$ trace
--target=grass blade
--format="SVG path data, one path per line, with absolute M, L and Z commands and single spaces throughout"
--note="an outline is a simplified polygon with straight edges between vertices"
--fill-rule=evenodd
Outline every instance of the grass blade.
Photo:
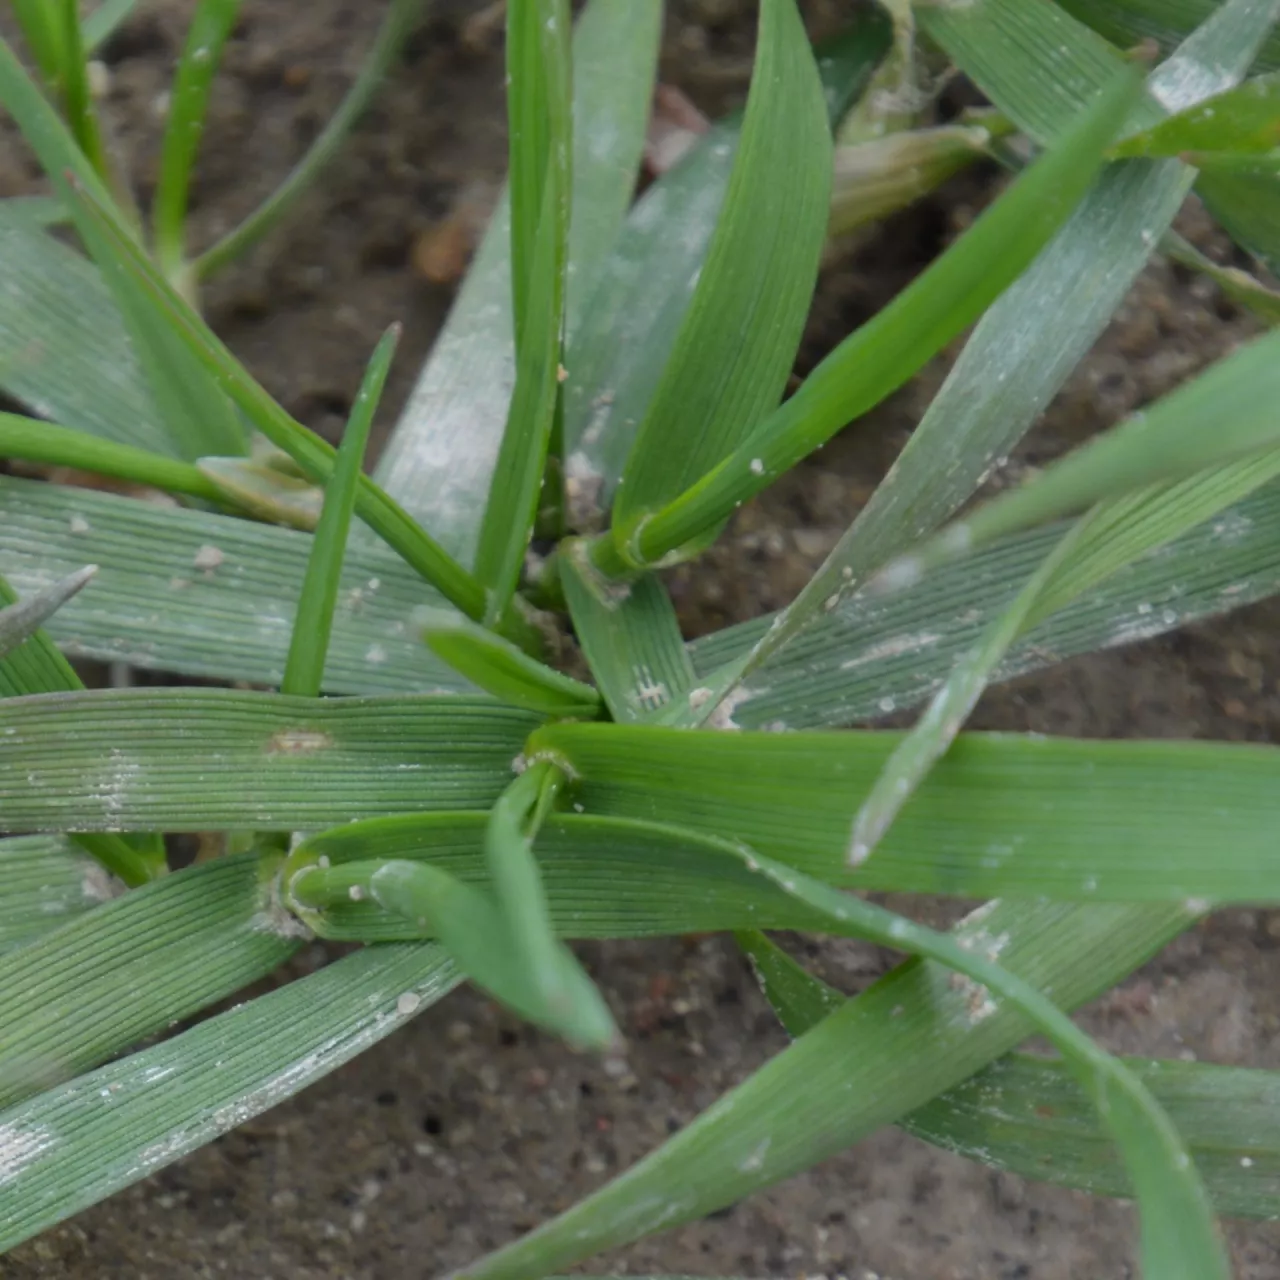
M 572 954 L 555 936 L 539 866 L 533 851 L 536 836 L 565 780 L 562 772 L 550 762 L 535 762 L 502 794 L 490 813 L 485 835 L 485 851 L 503 925 L 495 940 L 508 952 L 514 970 L 532 991 L 536 1021 L 565 1036 L 571 1043 L 602 1050 L 617 1049 L 622 1037 L 600 993 Z
M 0 1106 L 7 1106 L 71 1077 L 271 971 L 296 949 L 305 931 L 271 904 L 270 880 L 256 856 L 238 856 L 196 866 L 112 900 L 0 959 Z
M 1280 334 L 1267 334 L 1210 367 L 1204 374 L 1047 468 L 1033 480 L 989 502 L 915 551 L 889 564 L 877 578 L 883 589 L 896 589 L 914 575 L 1017 532 L 1151 484 L 1180 478 L 1262 453 L 1280 442 L 1280 433 L 1274 415 L 1274 399 L 1280 391 Z
M 1097 1123 L 1091 1105 L 1062 1063 L 1014 1053 L 907 1116 L 902 1126 L 918 1137 L 968 1157 L 1036 1179 L 1085 1190 L 1094 1195 L 1129 1196 L 1132 1189 L 1108 1136 Z M 1144 1082 L 1185 1138 L 1217 1211 L 1225 1215 L 1271 1219 L 1280 1190 L 1280 1139 L 1275 1120 L 1280 1079 L 1275 1072 L 1169 1060 L 1126 1059 L 1126 1066 Z
M 1098 1121 L 1094 1107 L 1064 1062 L 1012 1053 L 903 1118 L 899 1124 L 915 1136 L 972 1159 L 1037 1180 L 1075 1187 L 1095 1195 L 1130 1196 L 1133 1191 L 1112 1141 Z M 1280 1075 L 1273 1072 L 1158 1059 L 1122 1059 L 1125 1066 L 1145 1084 L 1182 1136 L 1201 1173 L 1217 1213 L 1270 1218 L 1280 1190 L 1280 1135 L 1273 1116 Z M 777 1018 L 794 1038 L 804 1034 L 847 1002 L 844 995 L 809 974 L 789 955 L 761 933 L 737 934 Z
M 70 467 L 216 503 L 225 503 L 224 490 L 207 478 L 197 466 L 126 444 L 104 439 L 92 434 L 0 411 L 0 457 L 53 466 Z
M 595 689 L 531 658 L 514 646 L 480 627 L 467 623 L 455 614 L 442 614 L 439 623 L 429 623 L 423 633 L 426 643 L 438 657 L 476 686 L 507 704 L 548 716 L 593 719 L 601 713 L 601 698 Z
M 1050 0 L 986 0 L 982 5 L 963 9 L 922 7 L 916 16 L 921 28 L 981 89 L 991 102 L 1041 146 L 1051 142 L 1070 126 L 1077 111 L 1115 78 L 1123 64 L 1122 53 Z M 1155 123 L 1160 118 L 1151 102 L 1129 104 L 1131 124 Z
M 476 575 L 489 594 L 484 623 L 493 626 L 515 593 L 548 471 L 559 393 L 570 207 L 571 89 L 568 42 L 570 18 L 566 0 L 544 0 L 509 9 L 508 33 L 513 308 L 517 361 L 515 388 L 482 519 L 476 557 Z
M 0 1231 L 0 1249 L 7 1249 L 154 1172 L 289 1097 L 373 1045 L 447 994 L 458 980 L 455 969 L 440 948 L 418 944 L 368 949 L 338 960 L 314 974 L 213 1017 L 176 1036 L 0 1113 L 0 1128 L 25 1151 L 20 1176 L 6 1187 L 6 1211 Z
M 1197 156 L 1201 174 L 1197 189 L 1209 210 L 1235 240 L 1261 260 L 1273 274 L 1280 269 L 1280 236 L 1276 232 L 1277 210 L 1280 206 L 1280 174 L 1274 154 L 1265 157 Z
M 131 263 L 138 258 L 146 261 L 132 231 L 108 195 L 108 191 L 55 112 L 20 66 L 6 43 L 0 40 L 0 97 L 38 157 L 57 194 L 73 216 L 77 230 L 97 265 L 126 324 L 169 441 L 168 451 L 190 460 L 204 454 L 243 452 L 243 430 L 232 405 L 214 377 L 164 319 Z
M 1279 814 L 1280 753 L 1271 749 L 1185 742 L 1091 742 L 969 733 L 931 770 L 870 859 L 855 868 L 846 859 L 853 817 L 903 735 L 888 732 L 695 734 L 670 728 L 562 723 L 537 729 L 525 754 L 556 759 L 575 779 L 572 797 L 593 814 L 662 819 L 684 828 L 733 839 L 829 883 L 866 889 L 939 893 L 978 898 L 1045 896 L 1062 900 L 1195 901 L 1203 911 L 1208 903 L 1269 901 L 1280 889 L 1280 868 L 1269 833 Z
M 104 181 L 111 181 L 110 168 L 101 136 L 87 74 L 87 60 L 83 47 L 78 0 L 55 0 L 58 15 L 52 20 L 61 27 L 58 43 L 60 66 L 57 80 L 71 132 L 81 150 Z
M 847 859 L 854 868 L 864 863 L 930 769 L 949 749 L 1012 643 L 1026 628 L 1029 617 L 1042 595 L 1074 551 L 1088 520 L 1083 520 L 1065 533 L 1009 606 L 995 619 L 977 645 L 962 657 L 914 729 L 896 746 L 854 818 Z
M 191 18 L 187 38 L 175 72 L 161 150 L 158 182 L 152 207 L 151 218 L 156 257 L 163 271 L 181 292 L 187 292 L 190 284 L 185 278 L 185 227 L 191 174 L 202 137 L 209 96 L 224 45 L 238 19 L 242 0 L 200 0 Z
M 1162 243 L 1162 250 L 1174 260 L 1207 276 L 1234 302 L 1250 310 L 1268 325 L 1280 324 L 1280 294 L 1264 285 L 1255 277 L 1240 269 L 1222 265 L 1205 256 L 1190 243 L 1171 231 Z
M 215 689 L 137 689 L 0 700 L 0 741 L 0 830 L 142 830 L 309 829 L 358 817 L 430 807 L 473 808 L 491 804 L 510 781 L 511 764 L 538 718 L 487 700 L 452 697 L 317 700 Z
M 1135 96 L 1141 79 L 1136 68 L 1128 68 L 1097 98 L 1061 143 L 1034 165 L 931 267 L 873 319 L 848 338 L 818 366 L 795 395 L 759 426 L 749 439 L 701 481 L 639 527 L 625 550 L 626 560 L 639 565 L 659 560 L 729 514 L 737 503 L 755 493 L 845 425 L 895 390 L 947 341 L 975 319 L 1021 273 L 1060 226 L 1096 176 L 1115 121 Z
M 636 522 L 692 485 L 734 449 L 781 398 L 809 308 L 828 220 L 832 144 L 821 83 L 794 0 L 765 0 L 761 7 L 755 67 L 733 168 L 715 231 L 671 356 L 628 456 L 615 507 L 616 535 L 624 539 Z M 743 271 L 743 262 L 755 262 L 756 269 Z M 786 183 L 777 181 L 783 171 L 792 176 Z
M 1126 157 L 1176 157 L 1187 151 L 1226 152 L 1265 152 L 1280 144 L 1280 74 L 1248 80 L 1243 84 L 1212 97 L 1130 137 L 1123 139 L 1114 149 L 1114 155 Z
M 191 267 L 199 280 L 207 279 L 240 257 L 277 225 L 295 202 L 328 165 L 369 103 L 399 54 L 422 11 L 422 0 L 391 0 L 386 15 L 358 75 L 335 112 L 285 179 L 245 220 L 197 257 Z
M 98 570 L 98 565 L 89 565 L 62 579 L 34 595 L 0 609 L 0 660 L 23 643 L 58 609 L 92 580 Z
M 669 594 L 659 578 L 648 574 L 626 584 L 605 583 L 590 565 L 583 542 L 576 540 L 561 545 L 560 577 L 577 637 L 615 722 L 637 722 L 653 716 L 693 686 L 693 672 Z
M 316 697 L 321 691 L 353 510 L 370 429 L 400 334 L 400 327 L 396 324 L 383 335 L 371 356 L 353 405 L 325 492 L 324 501 L 298 602 L 281 688 L 282 694 Z
M 85 52 L 90 55 L 113 34 L 122 23 L 127 20 L 136 6 L 138 0 L 102 0 L 95 9 L 82 20 L 82 35 Z
M 474 562 L 481 517 L 509 410 L 515 370 L 511 317 L 509 204 L 501 200 L 451 313 L 375 473 L 379 481 L 415 517 L 428 520 L 441 543 L 465 566 Z M 648 116 L 662 11 L 660 0 L 632 0 L 627 5 L 595 0 L 585 8 L 574 35 L 573 202 L 575 209 L 569 244 L 569 304 L 572 309 L 591 292 L 600 257 L 611 246 L 632 194 Z
M 565 385 L 565 429 L 569 481 L 580 489 L 568 494 L 573 527 L 583 533 L 597 529 L 609 504 L 634 438 L 672 351 L 692 296 L 689 283 L 699 277 L 730 179 L 741 118 L 735 115 L 714 126 L 676 168 L 658 178 L 636 203 L 619 234 L 615 250 L 602 267 L 599 282 L 579 324 L 571 331 L 566 364 L 570 375 Z M 861 91 L 890 42 L 890 23 L 878 8 L 860 12 L 848 33 L 815 51 L 830 120 L 834 126 Z
M 1155 39 L 1165 53 L 1185 38 L 1187 34 L 1210 18 L 1219 6 L 1219 0 L 1126 0 L 1118 6 L 1113 0 L 1057 0 L 1061 7 L 1120 47 L 1129 47 L 1145 39 Z M 1254 70 L 1271 70 L 1280 68 L 1280 33 L 1271 33 L 1259 50 L 1254 65 Z

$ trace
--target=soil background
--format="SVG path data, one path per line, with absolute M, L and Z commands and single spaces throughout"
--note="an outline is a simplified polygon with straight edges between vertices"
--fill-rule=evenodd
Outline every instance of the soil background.
M 583 951 L 630 1040 L 629 1073 L 611 1075 L 465 989 L 302 1095 L 6 1257 L 0 1275 L 13 1280 L 232 1276 L 303 1280 L 395 1280 L 445 1272 L 544 1220 L 653 1148 L 786 1043 L 744 964 L 726 941 L 598 946 Z M 204 300 L 215 327 L 291 412 L 331 436 L 340 429 L 370 349 L 392 319 L 406 330 L 382 412 L 391 424 L 449 307 L 454 288 L 415 269 L 415 247 L 452 233 L 493 196 L 504 167 L 501 30 L 475 27 L 476 3 L 439 0 L 346 149 L 280 232 L 213 284 Z M 750 1276 L 829 1273 L 861 1280 L 1118 1280 L 1135 1274 L 1131 1209 L 971 1165 L 890 1129 L 778 1189 L 592 1264 L 592 1270 Z M 1070 663 L 992 692 L 978 712 L 979 725 L 1073 735 L 1273 739 L 1280 720 L 1279 606 L 1270 603 L 1152 642 Z M 383 6 L 344 0 L 248 0 L 218 81 L 195 194 L 195 238 L 202 243 L 231 226 L 272 188 L 323 124 L 358 68 Z M 688 633 L 703 632 L 784 604 L 841 533 L 903 442 L 946 370 L 944 356 L 913 385 L 743 511 L 701 567 L 676 574 L 672 586 Z M 1235 910 L 1214 915 L 1081 1017 L 1114 1050 L 1280 1068 L 1280 913 Z M 1178 383 L 1254 331 L 1207 283 L 1158 260 L 1147 270 L 1108 332 L 1019 455 L 1022 464 L 1040 463 Z M 976 171 L 831 258 L 799 364 L 802 371 L 905 284 L 990 198 L 994 175 Z M 150 195 L 164 95 L 191 0 L 150 0 L 106 48 L 109 113 L 144 197 Z M 670 5 L 661 74 L 713 114 L 741 99 L 750 65 L 754 7 L 739 0 L 676 0 Z M 823 973 L 853 993 L 893 963 L 875 947 L 807 944 Z M 1230 1225 L 1238 1276 L 1248 1280 L 1280 1279 L 1280 1226 Z M 34 188 L 38 173 L 10 132 L 0 135 L 0 195 Z M 1181 229 L 1224 261 L 1231 249 L 1194 208 Z M 843 4 L 806 5 L 815 32 L 829 30 Z M 326 962 L 318 945 L 303 957 L 303 968 Z

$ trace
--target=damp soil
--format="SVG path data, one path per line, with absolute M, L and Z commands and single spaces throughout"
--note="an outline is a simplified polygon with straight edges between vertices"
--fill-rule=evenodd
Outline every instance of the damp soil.
M 300 1096 L 7 1256 L 0 1275 L 15 1280 L 112 1276 L 394 1280 L 449 1271 L 561 1210 L 649 1151 L 786 1044 L 735 949 L 716 938 L 593 946 L 583 952 L 629 1039 L 628 1072 L 614 1075 L 464 989 Z M 339 431 L 369 350 L 392 319 L 406 327 L 383 413 L 390 423 L 447 311 L 455 285 L 438 255 L 493 197 L 504 163 L 500 37 L 475 24 L 477 4 L 438 0 L 377 103 L 340 157 L 282 230 L 211 286 L 204 301 L 214 326 L 290 411 L 330 436 Z M 752 1276 L 827 1272 L 861 1280 L 1115 1280 L 1135 1274 L 1131 1208 L 988 1170 L 889 1129 L 784 1185 L 683 1228 L 592 1262 L 592 1271 Z M 1280 717 L 1279 605 L 1273 603 L 1010 683 L 983 700 L 980 725 L 1060 734 L 1274 740 Z M 195 239 L 205 240 L 232 225 L 276 183 L 331 112 L 368 46 L 380 7 L 347 0 L 249 0 L 218 85 L 196 192 Z M 700 567 L 673 575 L 672 586 L 686 631 L 701 633 L 786 603 L 837 538 L 901 446 L 947 366 L 944 355 L 906 390 L 742 511 Z M 1086 1027 L 1116 1051 L 1280 1067 L 1280 912 L 1234 911 L 1215 915 L 1082 1015 Z M 1085 438 L 1193 373 L 1253 332 L 1252 324 L 1206 283 L 1157 260 L 1018 457 L 1030 466 Z M 804 368 L 899 288 L 989 200 L 993 175 L 975 173 L 835 256 L 825 272 L 800 364 Z M 189 0 L 153 0 L 106 48 L 110 117 L 144 195 L 154 180 L 157 123 Z M 746 5 L 736 0 L 689 0 L 671 5 L 662 73 L 710 112 L 741 98 L 752 46 Z M 1280 1278 L 1280 1228 L 1263 1223 L 1228 1226 L 1239 1277 Z M 813 955 L 828 978 L 855 993 L 884 971 L 891 958 L 871 946 L 823 944 Z M 36 173 L 7 135 L 0 147 L 0 191 L 30 190 Z M 1218 257 L 1230 251 L 1193 208 L 1182 230 Z M 298 971 L 327 962 L 319 945 L 300 958 Z M 814 4 L 810 19 L 829 24 L 838 5 Z

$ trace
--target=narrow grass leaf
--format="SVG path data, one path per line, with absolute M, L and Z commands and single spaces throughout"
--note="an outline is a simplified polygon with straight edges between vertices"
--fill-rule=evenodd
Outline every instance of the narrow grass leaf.
M 511 765 L 538 717 L 487 700 L 450 697 L 321 700 L 215 689 L 138 689 L 0 700 L 0 828 L 4 830 L 117 830 L 310 829 L 357 817 L 429 807 L 470 808 L 490 805 L 510 781 Z
M 1280 74 L 1247 80 L 1243 84 L 1208 99 L 1118 143 L 1112 153 L 1122 157 L 1176 157 L 1189 151 L 1249 153 L 1268 151 L 1280 145 Z
M 47 84 L 56 88 L 61 80 L 65 61 L 64 38 L 60 0 L 14 0 L 12 7 L 24 38 Z
M 509 409 L 515 374 L 512 323 L 509 202 L 501 199 L 455 305 L 376 469 L 376 478 L 410 514 L 429 523 L 444 547 L 464 565 L 473 565 L 481 519 Z M 631 196 L 647 123 L 662 11 L 660 0 L 633 0 L 628 5 L 594 0 L 580 17 L 574 37 L 573 207 L 568 274 L 570 308 L 590 294 L 601 257 L 612 245 Z
M 880 313 L 848 338 L 818 366 L 799 390 L 720 465 L 637 530 L 625 553 L 635 564 L 655 561 L 705 531 L 844 426 L 898 388 L 950 339 L 975 320 L 1030 263 L 1066 219 L 1096 176 L 1116 121 L 1136 95 L 1141 78 L 1136 66 L 1121 72 L 1080 117 L 1062 141 L 1018 179 L 953 246 Z
M 883 589 L 897 589 L 928 567 L 934 567 L 1017 532 L 1154 483 L 1176 479 L 1262 453 L 1280 442 L 1280 425 L 1275 421 L 1274 402 L 1280 391 L 1280 333 L 1259 338 L 1212 366 L 1208 371 L 1047 468 L 1034 479 L 986 503 L 917 550 L 890 563 L 876 578 Z
M 105 439 L 93 434 L 17 415 L 0 412 L 0 457 L 53 467 L 67 467 L 222 504 L 228 495 L 196 466 L 131 445 Z
M 644 720 L 659 712 L 693 687 L 693 670 L 679 628 L 674 606 L 664 584 L 654 575 L 645 575 L 625 584 L 605 582 L 590 564 L 585 543 L 575 540 L 560 545 L 560 577 L 575 631 L 593 675 L 615 721 L 623 723 Z
M 66 836 L 39 835 L 0 839 L 0 879 L 5 887 L 0 899 L 0 955 L 30 942 L 118 895 L 124 887 Z
M 60 65 L 57 80 L 68 124 L 72 134 L 83 153 L 103 179 L 110 182 L 112 176 L 97 117 L 88 77 L 87 62 L 83 46 L 78 0 L 52 0 L 57 15 L 52 20 L 61 28 L 57 41 Z
M 397 324 L 383 335 L 371 356 L 350 413 L 330 478 L 325 487 L 324 501 L 298 601 L 281 688 L 281 693 L 315 698 L 321 691 L 353 510 L 368 437 L 401 330 Z
M 762 4 L 753 78 L 730 178 L 715 230 L 672 352 L 627 459 L 614 511 L 621 538 L 642 515 L 670 501 L 730 453 L 781 399 L 807 315 L 827 225 L 831 176 L 831 137 L 821 83 L 804 28 L 793 0 L 767 0 Z
M 854 818 L 847 857 L 854 868 L 866 861 L 888 828 L 934 764 L 951 746 L 1010 646 L 1025 629 L 1036 603 L 1072 554 L 1088 522 L 1086 517 L 1063 535 L 1008 607 L 995 618 L 976 646 L 963 655 L 915 727 L 896 746 Z
M 0 1231 L 0 1249 L 7 1249 L 155 1172 L 300 1091 L 388 1035 L 447 994 L 459 978 L 441 948 L 418 944 L 367 949 L 334 962 L 318 972 L 233 1008 L 171 1038 L 0 1113 L 0 1129 L 22 1154 L 20 1175 L 6 1186 L 6 1213 Z
M 7 1106 L 79 1073 L 270 972 L 297 948 L 304 930 L 272 904 L 269 870 L 255 856 L 241 855 L 193 867 L 114 899 L 0 959 L 0 1105 Z
M 202 137 L 210 90 L 221 59 L 222 50 L 238 19 L 242 0 L 200 0 L 192 15 L 186 39 L 173 79 L 160 156 L 158 181 L 151 211 L 152 232 L 158 261 L 170 279 L 181 286 L 185 264 L 185 230 L 191 175 Z
M 555 163 L 549 165 L 527 288 L 527 310 L 523 334 L 518 337 L 516 383 L 484 510 L 476 553 L 475 574 L 488 593 L 485 625 L 495 624 L 516 591 L 549 472 L 559 393 L 567 236 L 568 226 L 561 210 L 568 175 Z M 568 155 L 567 138 L 555 148 L 563 155 Z
M 570 950 L 555 936 L 540 868 L 533 852 L 537 835 L 565 779 L 559 768 L 547 761 L 532 762 L 493 805 L 485 830 L 485 855 L 501 915 L 499 932 L 489 940 L 491 951 L 508 954 L 512 972 L 520 974 L 532 994 L 534 1020 L 577 1044 L 602 1051 L 618 1047 L 622 1038 L 605 1001 Z
M 423 631 L 424 640 L 433 653 L 473 684 L 506 704 L 549 716 L 595 719 L 601 712 L 601 697 L 594 688 L 533 659 L 513 645 L 454 614 L 441 611 L 438 621 L 429 621 Z
M 386 77 L 422 13 L 422 0 L 391 0 L 372 47 L 339 107 L 278 187 L 244 220 L 194 260 L 193 271 L 200 280 L 206 279 L 241 257 L 279 223 L 300 197 L 325 170 Z
M 71 193 L 79 211 L 111 244 L 125 270 L 147 296 L 157 316 L 163 316 L 169 333 L 231 397 L 253 424 L 275 445 L 290 456 L 313 481 L 324 483 L 331 472 L 335 450 L 322 439 L 299 424 L 272 399 L 233 356 L 191 307 L 176 293 L 129 237 L 119 234 L 101 205 L 89 198 L 86 190 Z M 362 476 L 355 504 L 357 512 L 379 536 L 468 616 L 479 618 L 484 612 L 485 594 L 475 579 L 380 489 Z
M 1124 0 L 1120 5 L 1111 0 L 1056 0 L 1060 7 L 1090 26 L 1119 47 L 1130 47 L 1145 39 L 1155 39 L 1166 53 L 1185 38 L 1191 31 L 1209 19 L 1220 6 L 1220 0 Z M 1280 33 L 1271 33 L 1259 50 L 1253 66 L 1256 71 L 1280 69 Z
M 738 841 L 827 882 L 863 889 L 920 891 L 978 898 L 1008 896 L 1087 900 L 1219 902 L 1271 900 L 1280 888 L 1280 865 L 1268 835 L 1279 812 L 1280 751 L 1226 744 L 1097 742 L 965 734 L 924 779 L 871 858 L 855 868 L 846 860 L 852 820 L 903 735 L 895 732 L 698 734 L 657 726 L 546 725 L 532 735 L 525 754 L 558 760 L 574 777 L 573 798 L 592 813 L 661 821 Z
M 174 449 L 125 330 L 121 315 L 99 273 L 80 255 L 14 215 L 11 200 L 0 202 L 0 267 L 6 286 L 0 293 L 0 388 L 35 414 L 112 441 L 172 457 Z
M 732 172 L 741 121 L 739 113 L 712 127 L 677 167 L 659 177 L 637 201 L 622 227 L 613 253 L 605 262 L 580 324 L 572 327 L 566 359 L 565 430 L 571 524 L 579 532 L 597 531 L 611 500 L 625 461 L 674 346 L 703 265 Z M 890 41 L 890 20 L 877 8 L 859 12 L 846 34 L 814 50 L 830 123 L 834 126 L 862 90 Z
M 52 614 L 89 583 L 99 570 L 97 565 L 88 565 L 35 594 L 0 609 L 0 660 L 26 641 Z
M 555 228 L 552 240 L 558 244 L 557 257 L 563 257 L 568 220 L 572 128 L 569 41 L 570 14 L 566 0 L 537 0 L 508 10 L 506 39 L 511 227 L 512 308 L 518 360 L 529 318 L 536 314 L 539 327 L 546 321 L 531 305 L 540 237 L 548 214 Z

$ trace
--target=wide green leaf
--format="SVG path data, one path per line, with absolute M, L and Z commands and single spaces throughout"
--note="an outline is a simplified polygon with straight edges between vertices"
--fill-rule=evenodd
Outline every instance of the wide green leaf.
M 146 690 L 142 688 L 0 700 L 0 830 L 196 830 L 237 828 L 312 829 L 360 816 L 434 808 L 472 808 L 490 805 L 510 779 L 512 762 L 538 717 L 486 700 L 444 697 L 320 700 L 215 689 Z
M 855 814 L 902 735 L 895 732 L 717 734 L 655 727 L 563 723 L 544 726 L 532 735 L 526 752 L 558 760 L 574 779 L 571 795 L 590 812 L 661 821 L 732 839 L 830 883 L 869 889 L 911 890 L 980 898 L 1004 895 L 1075 900 L 1270 901 L 1280 894 L 1280 862 L 1270 832 L 1280 812 L 1280 751 L 1265 747 L 1199 742 L 1098 742 L 966 733 L 929 773 L 870 859 L 852 864 L 848 848 Z

